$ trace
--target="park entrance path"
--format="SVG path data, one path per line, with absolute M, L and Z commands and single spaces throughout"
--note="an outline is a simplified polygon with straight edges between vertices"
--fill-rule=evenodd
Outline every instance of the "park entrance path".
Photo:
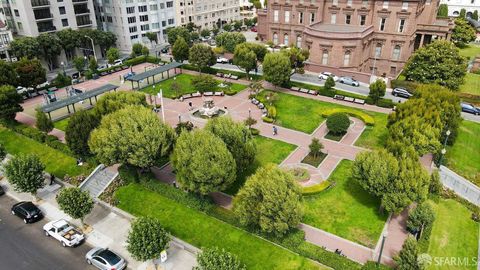
M 36 119 L 33 117 L 27 114 L 20 112 L 21 113 L 17 113 L 15 119 L 19 122 L 29 126 L 34 127 L 36 123 Z M 48 134 L 51 135 L 52 135 L 58 138 L 61 142 L 65 143 L 65 132 L 61 130 L 55 128 Z

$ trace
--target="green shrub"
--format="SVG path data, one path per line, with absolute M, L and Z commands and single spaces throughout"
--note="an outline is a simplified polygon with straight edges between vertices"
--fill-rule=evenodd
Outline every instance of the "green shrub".
M 375 125 L 375 121 L 373 117 L 363 112 L 347 108 L 336 108 L 328 110 L 327 110 L 322 113 L 322 116 L 326 118 L 332 114 L 337 113 L 345 113 L 351 116 L 359 119 L 363 121 L 366 125 L 371 126 Z
M 326 124 L 329 131 L 330 132 L 334 134 L 343 134 L 347 131 L 349 126 L 350 126 L 350 121 L 347 114 L 342 112 L 338 112 L 333 114 L 327 117 L 327 119 Z
M 374 100 L 370 97 L 368 97 L 365 99 L 365 103 L 369 105 L 375 105 L 375 104 Z
M 260 133 L 260 131 L 259 130 L 255 128 L 251 128 L 250 131 L 253 136 L 259 135 Z
M 302 195 L 306 196 L 311 195 L 317 194 L 325 190 L 331 186 L 331 184 L 330 182 L 326 180 L 318 184 L 302 188 Z
M 394 104 L 392 100 L 391 99 L 387 99 L 381 98 L 383 99 L 379 99 L 376 105 L 380 107 L 387 108 L 393 108 L 394 106 Z
M 267 116 L 263 117 L 262 116 L 262 120 L 267 123 L 273 123 L 274 121 L 275 120 L 269 117 L 265 117 Z
M 328 90 L 324 88 L 322 88 L 318 91 L 317 91 L 319 95 L 330 97 L 334 97 L 336 93 L 335 94 L 335 90 Z
M 276 107 L 272 106 L 267 106 L 268 116 L 270 118 L 275 119 L 277 115 L 277 112 Z

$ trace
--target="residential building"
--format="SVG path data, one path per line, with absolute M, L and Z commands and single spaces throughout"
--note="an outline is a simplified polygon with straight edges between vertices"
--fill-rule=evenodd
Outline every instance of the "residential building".
M 117 47 L 122 51 L 127 53 L 131 52 L 132 45 L 136 43 L 142 43 L 148 46 L 155 51 L 160 46 L 166 42 L 167 38 L 166 30 L 167 28 L 176 26 L 175 11 L 175 1 L 171 0 L 125 0 L 121 1 L 111 0 L 95 0 L 95 10 L 98 23 L 101 30 L 113 32 L 117 37 Z M 146 32 L 153 32 L 157 34 L 157 42 L 150 42 L 146 36 Z
M 0 60 L 11 61 L 10 56 L 8 51 L 9 45 L 9 43 L 13 40 L 12 33 L 9 29 L 4 20 L 3 20 L 1 14 L 0 17 Z
M 256 9 L 255 7 L 250 0 L 239 0 L 240 8 L 240 17 L 242 20 L 247 19 L 253 19 L 256 15 Z
M 275 44 L 294 45 L 298 47 L 307 48 L 310 52 L 310 57 L 306 64 L 306 70 L 316 72 L 329 71 L 341 76 L 351 76 L 361 81 L 367 82 L 379 76 L 390 78 L 395 78 L 401 71 L 407 60 L 414 50 L 436 39 L 449 39 L 453 23 L 447 19 L 436 19 L 439 0 L 388 1 L 376 0 L 268 0 L 267 9 L 258 11 L 258 34 L 260 39 L 264 41 L 271 41 Z
M 460 15 L 460 11 L 463 9 L 467 10 L 466 11 L 466 15 L 467 17 L 471 17 L 474 11 L 480 12 L 480 0 L 441 0 L 441 4 L 447 4 L 448 8 L 448 16 L 450 16 L 455 17 Z
M 189 23 L 193 23 L 202 28 L 207 28 L 220 27 L 226 23 L 241 19 L 240 12 L 240 0 L 176 0 L 176 17 L 179 25 L 185 26 Z

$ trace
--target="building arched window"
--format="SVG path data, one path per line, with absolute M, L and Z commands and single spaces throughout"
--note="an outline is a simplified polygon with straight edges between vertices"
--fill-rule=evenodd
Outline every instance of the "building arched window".
M 349 50 L 345 52 L 344 57 L 343 65 L 345 66 L 349 66 L 350 65 L 351 53 Z
M 276 45 L 278 45 L 278 34 L 277 33 L 273 33 L 273 43 Z
M 328 63 L 328 59 L 329 55 L 328 50 L 323 50 L 322 57 L 322 63 L 323 65 L 327 65 Z
M 381 55 L 382 48 L 382 44 L 381 43 L 377 43 L 375 49 L 375 58 L 379 58 Z
M 284 45 L 288 46 L 289 44 L 289 38 L 288 34 L 284 34 Z
M 458 16 L 459 15 L 459 11 L 454 11 L 453 14 L 454 16 Z
M 394 60 L 398 60 L 400 57 L 400 53 L 401 49 L 400 45 L 396 45 L 393 50 L 392 59 Z
M 302 48 L 302 39 L 301 35 L 298 35 L 296 41 L 296 47 L 298 48 Z

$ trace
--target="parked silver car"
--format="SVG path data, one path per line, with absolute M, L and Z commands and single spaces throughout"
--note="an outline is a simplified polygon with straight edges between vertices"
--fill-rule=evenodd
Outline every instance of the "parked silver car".
M 126 269 L 127 264 L 125 260 L 121 257 L 112 251 L 111 250 L 97 247 L 89 251 L 85 256 L 87 263 L 96 267 L 102 270 L 108 270 L 112 269 L 119 270 Z
M 350 77 L 340 77 L 339 80 L 340 83 L 349 85 L 357 87 L 359 86 L 359 82 L 356 80 Z

